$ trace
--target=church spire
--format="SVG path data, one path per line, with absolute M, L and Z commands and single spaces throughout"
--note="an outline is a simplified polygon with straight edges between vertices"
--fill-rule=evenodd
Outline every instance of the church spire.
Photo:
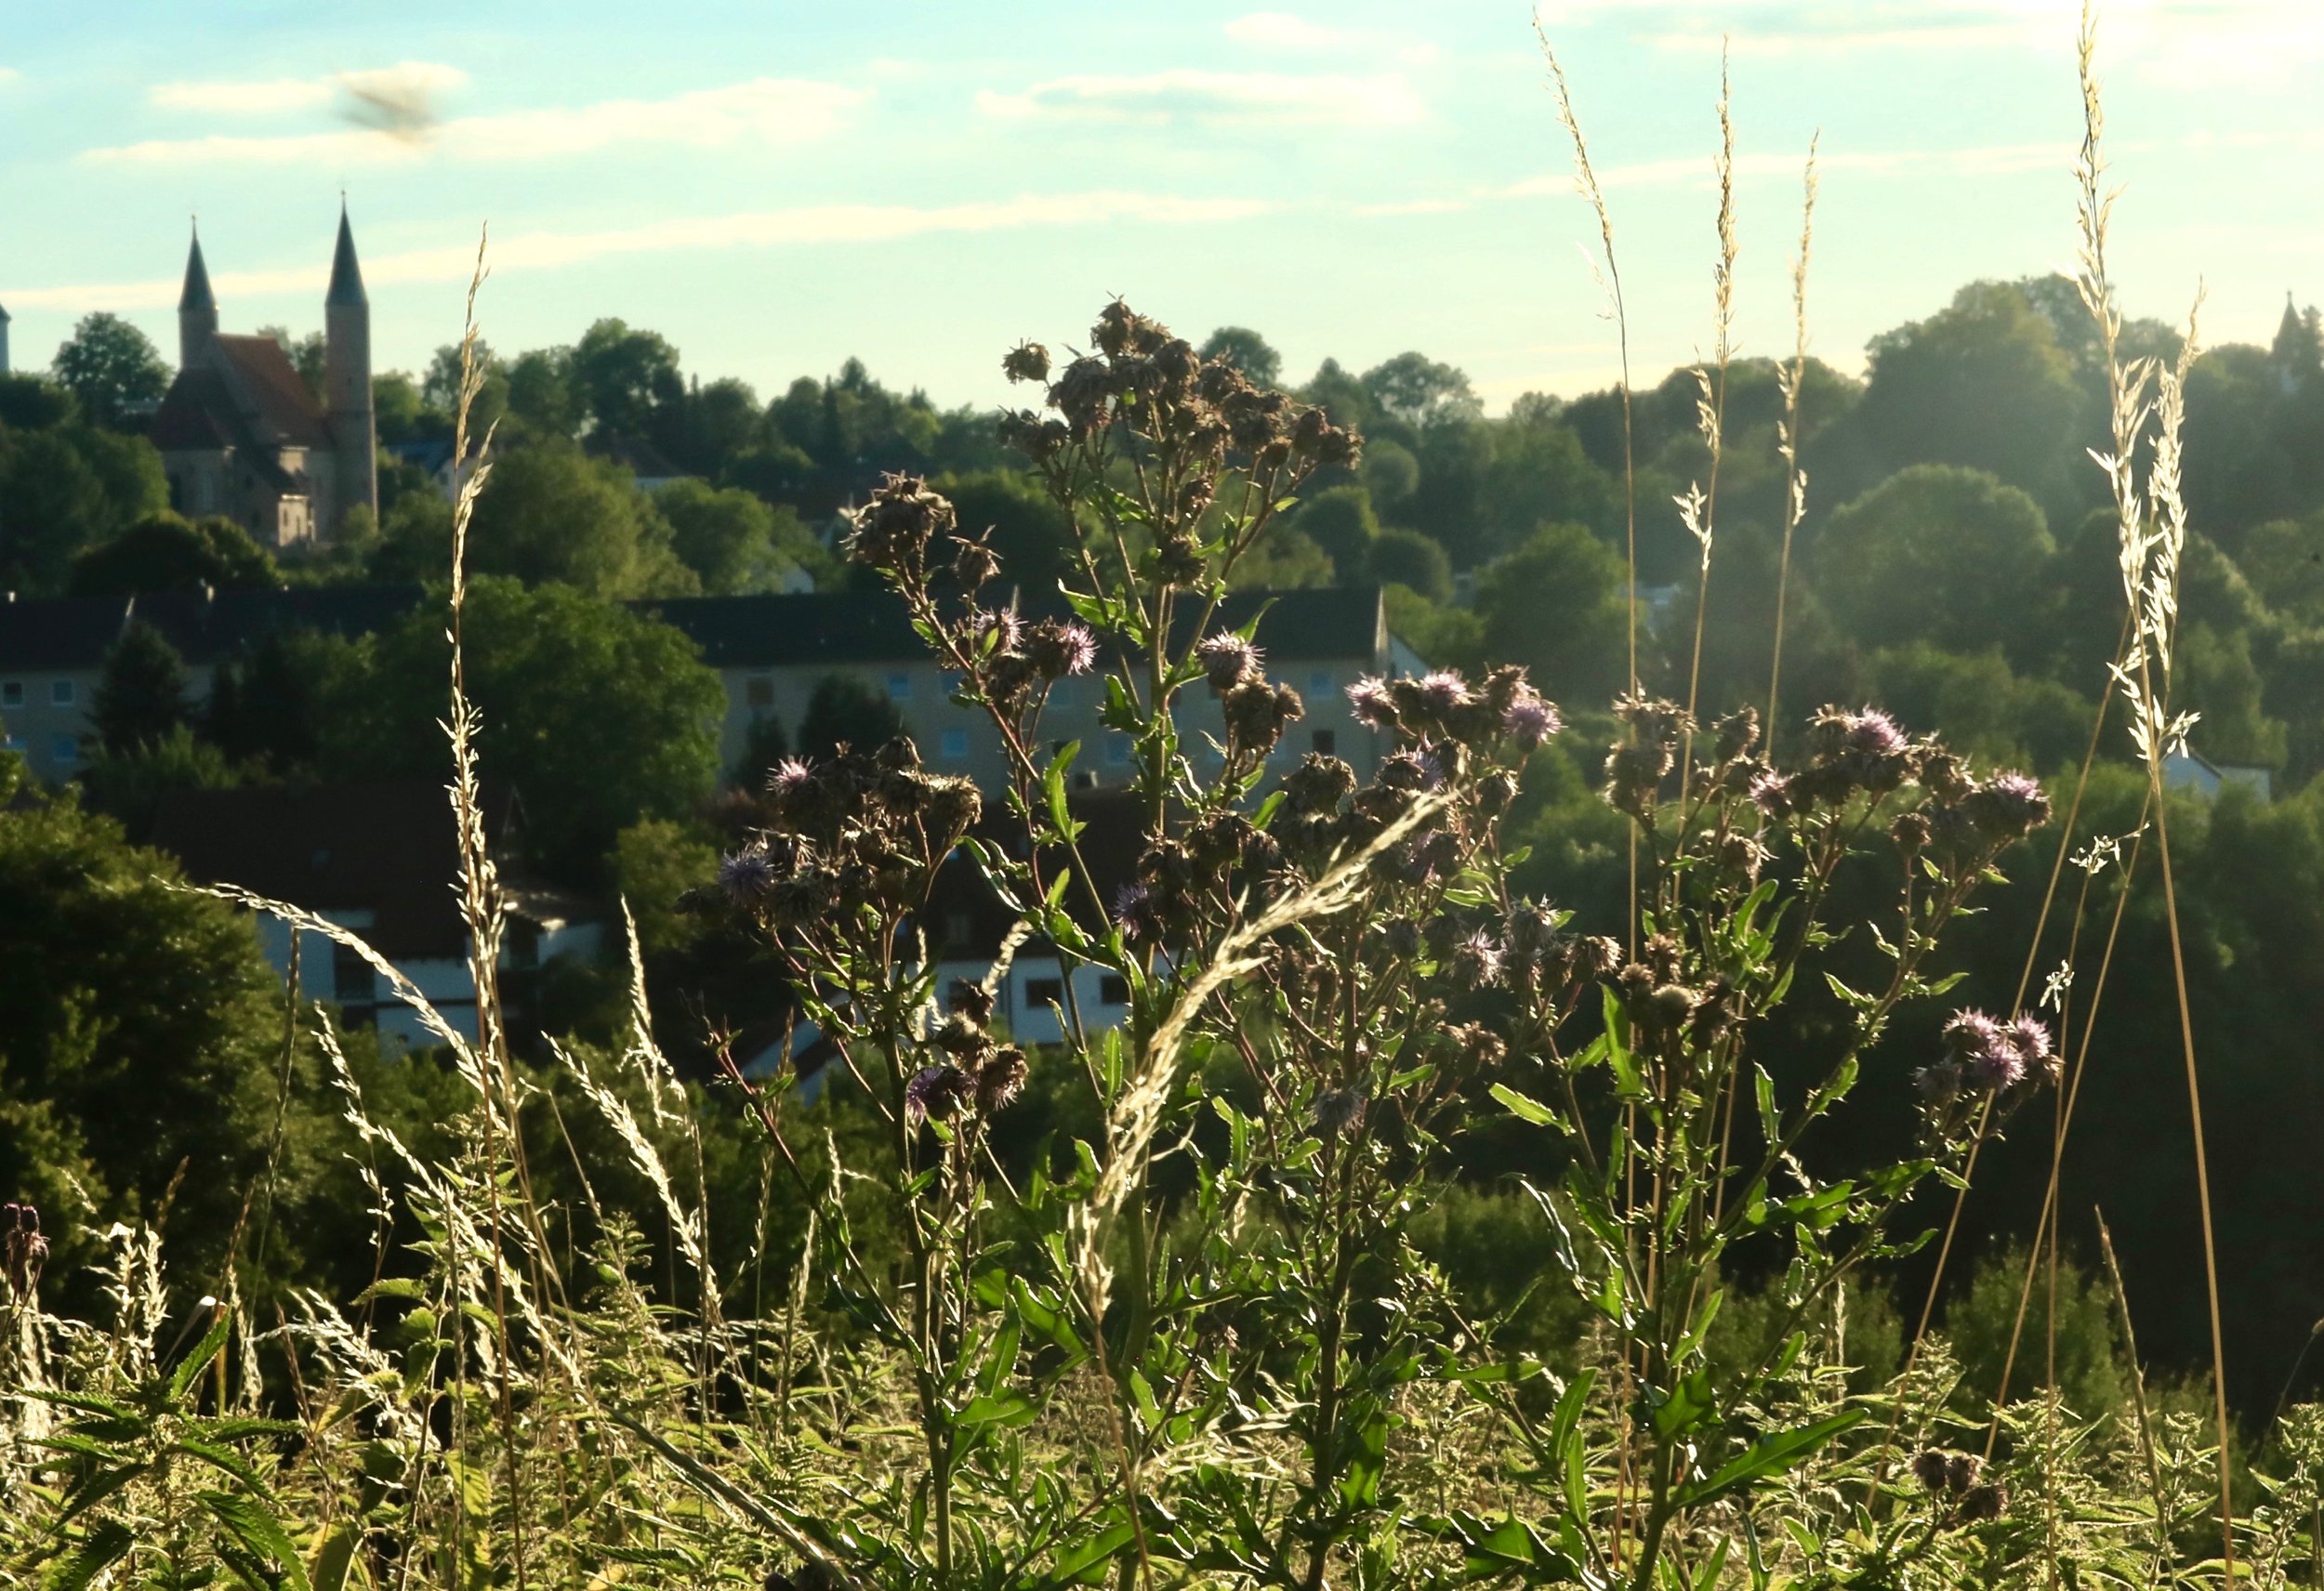
M 363 285 L 344 197 L 329 287 L 326 296 L 326 309 L 344 307 L 367 307 L 367 296 Z
M 192 366 L 211 338 L 216 335 L 218 325 L 218 309 L 206 269 L 196 228 L 192 234 L 178 309 L 180 327 L 180 368 Z

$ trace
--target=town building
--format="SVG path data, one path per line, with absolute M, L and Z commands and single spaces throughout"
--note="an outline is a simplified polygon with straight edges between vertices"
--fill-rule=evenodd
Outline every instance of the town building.
M 8 335 L 8 328 L 11 318 L 4 308 L 0 306 L 0 376 L 6 376 L 11 373 Z
M 225 334 L 197 233 L 191 244 L 179 305 L 179 371 L 152 420 L 151 439 L 162 456 L 173 509 L 191 517 L 219 515 L 240 523 L 261 545 L 281 553 L 303 551 L 337 536 L 349 515 L 359 508 L 376 516 L 377 496 L 368 303 L 348 216 L 343 205 L 325 301 L 324 392 L 320 402 L 274 337 Z

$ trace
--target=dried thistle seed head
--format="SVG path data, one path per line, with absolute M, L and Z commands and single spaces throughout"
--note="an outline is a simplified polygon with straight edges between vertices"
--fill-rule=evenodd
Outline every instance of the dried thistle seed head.
M 1539 956 L 1552 946 L 1558 936 L 1559 915 L 1545 903 L 1532 901 L 1520 901 L 1512 908 L 1506 922 L 1507 943 L 1512 955 L 1528 959 Z
M 1361 1126 L 1367 1101 L 1362 1091 L 1350 1088 L 1327 1090 L 1316 1096 L 1314 1106 L 1314 1124 L 1318 1133 L 1326 1137 L 1353 1137 Z
M 1945 1484 L 1948 1490 L 1957 1492 L 1963 1492 L 1977 1484 L 1982 1471 L 1983 1460 L 1979 1455 L 1965 1452 L 1954 1452 L 1946 1454 L 1947 1469 Z
M 1375 774 L 1375 783 L 1382 789 L 1406 794 L 1416 793 L 1427 788 L 1439 775 L 1416 749 L 1404 749 L 1393 753 L 1381 759 Z
M 1921 1068 L 1913 1073 L 1914 1087 L 1923 1100 L 1934 1106 L 1943 1106 L 1950 1103 L 1960 1093 L 1962 1078 L 1962 1069 L 1957 1061 L 1945 1060 Z
M 1512 807 L 1520 789 L 1520 782 L 1515 774 L 1505 769 L 1491 773 L 1479 782 L 1477 788 L 1479 810 L 1487 818 L 1499 818 Z
M 2000 1519 L 2007 1508 L 2007 1494 L 2004 1489 L 1996 1485 L 1987 1484 L 1973 1487 L 1962 1493 L 1957 1507 L 1957 1519 L 1965 1524 L 1989 1522 Z
M 1756 881 L 1769 853 L 1753 835 L 1737 832 L 1729 832 L 1719 839 L 1715 848 L 1715 860 L 1722 870 L 1750 881 Z
M 1381 931 L 1384 947 L 1391 956 L 1399 960 L 1407 960 L 1419 953 L 1422 943 L 1422 934 L 1419 924 L 1408 917 L 1399 917 L 1386 925 Z
M 952 533 L 957 519 L 950 501 L 929 489 L 923 478 L 897 472 L 885 477 L 864 507 L 853 513 L 846 548 L 852 559 L 897 579 L 916 578 L 923 567 L 927 548 L 934 537 Z
M 1444 1030 L 1444 1036 L 1464 1064 L 1480 1071 L 1489 1070 L 1500 1064 L 1507 1055 L 1507 1045 L 1496 1032 L 1479 1023 L 1462 1023 L 1450 1026 Z
M 1916 809 L 1899 813 L 1890 825 L 1889 834 L 1892 842 L 1909 857 L 1927 848 L 1932 833 L 1930 821 L 1925 813 Z
M 958 1060 L 967 1060 L 981 1055 L 993 1046 L 993 1040 L 981 1024 L 957 1009 L 943 1020 L 932 1036 L 934 1045 Z
M 1029 1073 L 1026 1053 L 1021 1048 L 1012 1045 L 997 1049 L 985 1058 L 977 1069 L 975 1080 L 975 1097 L 979 1113 L 989 1116 L 1007 1107 L 1020 1096 Z
M 952 572 L 955 580 L 964 591 L 974 592 L 997 577 L 1001 568 L 999 558 L 983 539 L 957 539 L 952 563 Z
M 1197 518 L 1206 511 L 1215 495 L 1216 481 L 1208 475 L 1197 475 L 1187 480 L 1179 489 L 1177 506 L 1181 516 L 1190 520 Z
M 1082 622 L 1044 619 L 1036 624 L 1025 639 L 1025 652 L 1028 660 L 1042 677 L 1052 680 L 1068 676 L 1085 674 L 1094 665 L 1098 646 L 1093 633 Z
M 950 983 L 948 1004 L 952 1011 L 980 1027 L 989 1024 L 996 1004 L 995 993 L 974 980 L 956 977 Z
M 978 610 L 970 615 L 967 631 L 972 650 L 984 654 L 1015 652 L 1023 638 L 1023 626 L 1017 613 L 1009 609 Z
M 1657 985 L 1653 971 L 1643 964 L 1631 963 L 1622 966 L 1617 977 L 1617 984 L 1626 1005 L 1635 1012 L 1645 1007 Z
M 1201 362 L 1193 346 L 1183 338 L 1169 337 L 1154 348 L 1152 362 L 1166 393 L 1174 398 L 1182 396 L 1192 385 L 1200 369 Z
M 1070 441 L 1072 434 L 1063 421 L 1039 415 L 1028 411 L 1012 411 L 1002 414 L 997 426 L 997 436 L 1002 444 L 1021 453 L 1037 466 L 1053 461 Z
M 1912 1472 L 1925 1490 L 1932 1493 L 1945 1493 L 1951 1490 L 1948 1479 L 1948 1455 L 1940 1451 L 1932 1449 L 1916 1453 L 1911 1463 Z
M 1921 748 L 1918 757 L 1918 778 L 1922 786 L 1939 802 L 1947 806 L 1956 806 L 1966 800 L 1976 787 L 1961 758 L 1940 746 L 1931 743 Z
M 1166 585 L 1184 586 L 1194 585 L 1202 579 L 1206 565 L 1201 548 L 1193 536 L 1180 530 L 1167 529 L 1157 535 L 1154 554 L 1155 577 Z
M 1583 936 L 1573 943 L 1572 964 L 1575 976 L 1581 980 L 1594 980 L 1611 975 L 1622 963 L 1622 950 L 1619 942 L 1608 936 Z
M 1169 899 L 1181 896 L 1195 886 L 1196 875 L 1193 856 L 1186 844 L 1175 838 L 1164 837 L 1149 845 L 1137 860 L 1135 870 L 1138 879 L 1157 895 Z
M 1230 737 L 1239 747 L 1262 755 L 1273 748 L 1287 727 L 1303 716 L 1303 704 L 1297 691 L 1287 685 L 1270 686 L 1262 679 L 1248 679 L 1226 691 L 1222 699 L 1223 714 Z
M 1664 699 L 1626 694 L 1615 702 L 1616 716 L 1635 731 L 1639 742 L 1669 748 L 1673 757 L 1681 739 L 1694 727 L 1692 718 L 1680 705 Z
M 1669 934 L 1658 933 L 1650 937 L 1640 950 L 1641 958 L 1653 973 L 1657 983 L 1678 981 L 1684 964 L 1684 949 L 1676 938 Z
M 1104 361 L 1086 356 L 1070 362 L 1049 388 L 1049 401 L 1057 409 L 1068 432 L 1074 437 L 1089 437 L 1105 426 L 1116 388 L 1114 377 Z
M 1726 763 L 1748 755 L 1756 747 L 1760 735 L 1759 717 L 1754 708 L 1745 706 L 1720 718 L 1715 726 L 1713 753 L 1716 762 Z
M 936 776 L 925 780 L 926 796 L 921 817 L 932 841 L 947 851 L 982 816 L 982 798 L 972 780 L 957 776 Z
M 1107 356 L 1117 359 L 1126 355 L 1150 354 L 1171 339 L 1167 328 L 1137 313 L 1117 297 L 1103 309 L 1090 333 L 1093 343 Z
M 1049 350 L 1039 342 L 1025 341 L 1005 355 L 1002 362 L 1003 374 L 1012 382 L 1047 382 L 1050 365 Z
M 1788 818 L 1798 809 L 1789 780 L 1771 769 L 1764 769 L 1755 774 L 1749 787 L 1749 798 L 1764 818 L 1776 821 Z
M 1197 870 L 1206 874 L 1217 874 L 1239 862 L 1257 830 L 1239 811 L 1214 811 L 1196 820 L 1187 831 L 1184 842 Z
M 1657 987 L 1644 1004 L 1641 1013 L 1657 1032 L 1675 1032 L 1685 1025 L 1695 1011 L 1699 996 L 1697 991 L 1683 984 L 1668 983 Z
M 1478 928 L 1454 947 L 1447 964 L 1447 971 L 1455 985 L 1464 990 L 1476 991 L 1494 986 L 1501 981 L 1506 952 L 1487 929 Z
M 1335 756 L 1312 752 L 1281 781 L 1288 809 L 1301 813 L 1327 813 L 1336 811 L 1340 802 L 1355 789 L 1357 782 L 1353 767 Z
M 1222 694 L 1244 682 L 1260 677 L 1263 657 L 1261 650 L 1238 634 L 1223 631 L 1200 640 L 1195 651 L 1213 691 Z

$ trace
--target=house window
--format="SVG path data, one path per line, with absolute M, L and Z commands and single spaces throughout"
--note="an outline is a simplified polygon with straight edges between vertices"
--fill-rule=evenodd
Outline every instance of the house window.
M 21 681 L 10 680 L 0 683 L 0 708 L 20 708 L 24 703 L 24 688 Z
M 77 763 L 80 757 L 80 743 L 77 737 L 68 734 L 60 734 L 53 737 L 51 743 L 51 758 L 58 765 L 68 765 Z
M 26 749 L 26 743 L 22 736 L 10 733 L 0 737 L 0 749 L 14 753 L 20 753 Z
M 1126 1006 L 1129 1003 L 1129 995 L 1128 980 L 1120 975 L 1107 974 L 1101 978 L 1099 994 L 1100 1004 L 1113 1007 Z
M 334 941 L 333 955 L 333 977 L 334 997 L 342 1006 L 370 1004 L 375 1000 L 375 970 L 361 953 L 349 945 Z
M 973 930 L 971 914 L 966 912 L 953 912 L 944 916 L 943 948 L 948 952 L 965 951 L 971 944 Z
M 1062 980 L 1055 978 L 1028 979 L 1024 984 L 1026 1002 L 1029 1008 L 1036 1010 L 1045 1009 L 1054 1006 L 1062 1006 L 1063 992 Z
M 1327 697 L 1333 690 L 1334 677 L 1331 671 L 1319 669 L 1310 672 L 1309 691 L 1312 697 Z
M 75 682 L 70 679 L 58 679 L 51 682 L 50 699 L 53 706 L 67 707 L 74 704 L 76 696 Z
M 892 702 L 905 702 L 911 699 L 911 678 L 907 672 L 891 672 L 886 677 L 886 692 Z
M 747 679 L 746 686 L 746 704 L 755 717 L 772 710 L 774 703 L 773 682 L 769 677 L 754 677 Z
M 940 738 L 941 756 L 947 760 L 964 760 L 969 756 L 969 738 L 966 729 L 948 728 L 942 730 Z
M 1312 748 L 1314 753 L 1322 755 L 1332 755 L 1336 748 L 1336 735 L 1333 730 L 1320 730 L 1311 732 Z

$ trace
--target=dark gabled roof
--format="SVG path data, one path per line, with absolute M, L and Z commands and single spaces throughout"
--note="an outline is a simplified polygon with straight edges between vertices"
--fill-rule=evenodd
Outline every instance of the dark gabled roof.
M 343 203 L 329 286 L 326 296 L 326 308 L 366 307 L 367 302 L 348 216 Z
M 239 388 L 244 412 L 259 440 L 279 445 L 328 446 L 330 438 L 320 405 L 280 344 L 271 336 L 220 334 L 212 340 L 233 382 Z
M 156 447 L 165 451 L 207 451 L 237 446 L 252 456 L 254 467 L 269 462 L 256 456 L 284 447 L 328 447 L 331 436 L 324 414 L 279 343 L 271 337 L 219 334 L 212 338 L 199 362 L 178 372 L 155 414 L 149 433 Z M 279 484 L 287 489 L 305 489 L 286 477 Z
M 383 630 L 421 604 L 425 592 L 417 584 L 228 590 L 218 592 L 182 591 L 0 602 L 0 667 L 24 671 L 89 670 L 102 667 L 106 653 L 134 617 L 154 625 L 189 664 L 203 665 L 244 653 L 271 632 L 304 629 L 353 638 Z
M 413 781 L 334 788 L 258 787 L 174 792 L 161 797 L 150 843 L 178 857 L 189 875 L 201 883 L 229 884 L 326 915 L 362 911 L 373 913 L 373 925 L 356 931 L 390 959 L 452 958 L 465 953 L 466 935 L 454 893 L 459 864 L 456 832 L 445 787 L 441 782 Z M 508 834 L 514 805 L 508 792 L 486 785 L 486 833 L 499 840 Z M 327 968 L 307 969 L 310 989 L 327 975 Z
M 215 310 L 218 306 L 207 273 L 197 232 L 191 240 L 178 308 L 181 312 L 190 309 Z
M 652 599 L 630 605 L 679 628 L 695 641 L 707 664 L 716 668 L 807 666 L 925 661 L 927 655 L 899 596 L 886 591 Z M 1234 592 L 1210 622 L 1213 628 L 1239 628 L 1265 605 L 1256 641 L 1272 655 L 1285 659 L 1373 658 L 1386 642 L 1381 588 L 1364 587 Z M 1062 600 L 1020 602 L 1027 617 L 1067 616 Z M 1199 611 L 1182 615 L 1182 645 L 1200 618 Z

